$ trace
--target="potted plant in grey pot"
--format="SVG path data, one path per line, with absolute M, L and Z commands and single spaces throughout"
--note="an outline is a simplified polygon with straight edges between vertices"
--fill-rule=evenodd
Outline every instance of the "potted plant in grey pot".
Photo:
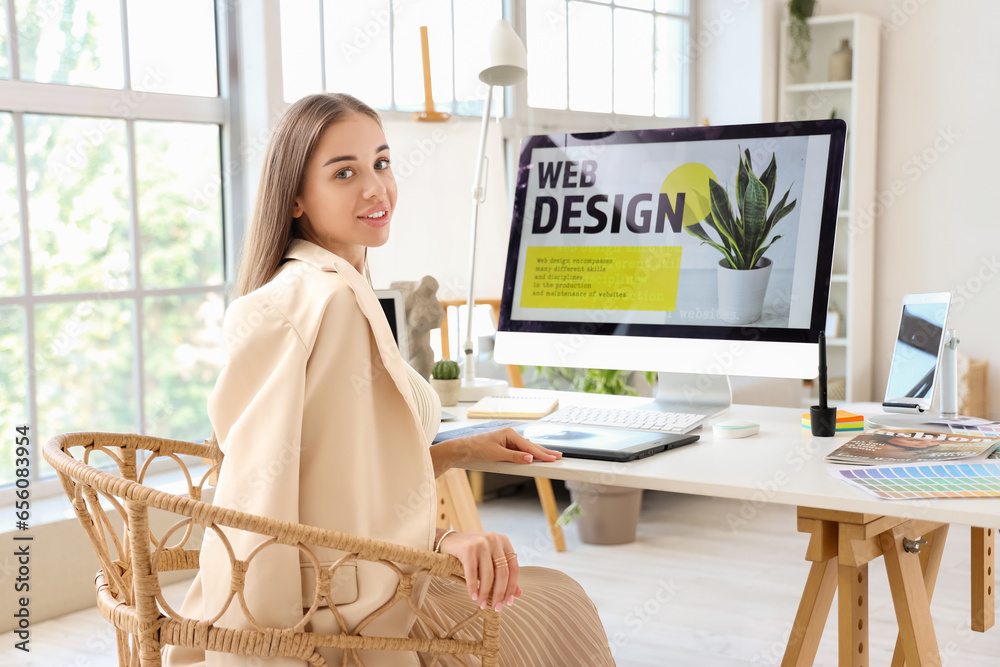
M 641 507 L 642 489 L 574 481 L 566 481 L 566 487 L 570 492 L 572 503 L 562 514 L 560 525 L 565 525 L 576 518 L 580 540 L 585 543 L 606 545 L 630 543 L 636 540 L 638 523 Z
M 431 372 L 431 385 L 439 396 L 442 406 L 453 406 L 457 404 L 461 388 L 460 367 L 456 361 L 448 359 L 436 361 Z
M 736 211 L 734 212 L 728 192 L 714 179 L 709 179 L 711 212 L 702 222 L 684 227 L 688 232 L 720 251 L 724 258 L 719 261 L 718 277 L 719 318 L 726 322 L 736 324 L 750 324 L 760 319 L 772 264 L 770 259 L 763 256 L 767 249 L 782 236 L 778 235 L 768 238 L 777 223 L 794 209 L 796 201 L 786 204 L 790 187 L 769 213 L 777 177 L 777 162 L 773 153 L 769 164 L 759 178 L 753 171 L 749 149 L 741 151 L 735 191 L 736 197 Z M 717 243 L 701 225 L 704 224 L 712 229 L 719 238 Z

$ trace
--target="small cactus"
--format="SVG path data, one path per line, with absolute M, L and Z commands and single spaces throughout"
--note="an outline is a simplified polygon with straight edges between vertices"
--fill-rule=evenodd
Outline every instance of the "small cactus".
M 431 374 L 434 379 L 447 380 L 458 379 L 460 376 L 460 366 L 456 361 L 448 359 L 444 359 L 436 362 L 432 370 Z

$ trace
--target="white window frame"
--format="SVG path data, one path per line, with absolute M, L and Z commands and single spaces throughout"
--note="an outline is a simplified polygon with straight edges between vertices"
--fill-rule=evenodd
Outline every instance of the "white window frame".
M 390 67 L 389 79 L 389 88 L 392 101 L 389 109 L 374 107 L 384 121 L 412 120 L 414 110 L 401 110 L 397 104 L 395 87 L 396 67 L 394 56 L 396 47 L 394 38 L 395 16 L 394 10 L 398 0 L 384 0 L 387 5 L 388 19 L 386 26 L 388 30 Z M 318 4 L 319 24 L 317 28 L 319 34 L 320 60 L 319 71 L 321 90 L 328 92 L 341 92 L 326 90 L 327 67 L 326 58 L 327 42 L 325 32 L 326 25 L 324 18 L 325 11 L 324 0 L 287 0 L 294 2 L 314 2 Z M 452 84 L 453 98 L 448 102 L 435 99 L 434 106 L 438 110 L 447 105 L 446 112 L 453 116 L 478 117 L 481 113 L 467 114 L 459 113 L 458 109 L 459 101 L 453 97 L 456 86 L 454 62 L 455 48 L 454 33 L 449 45 L 452 51 L 453 61 L 452 70 L 443 73 L 438 72 L 436 77 L 447 76 Z M 454 25 L 454 8 L 457 3 L 468 2 L 468 0 L 448 0 L 451 4 L 452 21 Z M 501 15 L 506 12 L 508 0 L 501 0 Z M 283 85 L 281 99 L 287 107 L 295 100 L 284 100 Z M 406 3 L 406 10 L 411 12 L 420 9 L 411 7 L 410 3 Z M 280 47 L 280 31 L 277 31 L 278 44 Z M 282 2 L 275 0 L 279 7 Z M 424 111 L 422 106 L 418 111 Z M 370 100 L 361 100 L 367 103 Z
M 688 57 L 687 91 L 688 117 L 641 116 L 608 112 L 594 112 L 565 109 L 561 110 L 536 107 L 530 107 L 527 102 L 527 88 L 523 85 L 507 88 L 512 107 L 510 115 L 513 120 L 510 135 L 505 131 L 505 138 L 519 140 L 523 136 L 550 132 L 622 130 L 684 127 L 693 125 L 695 115 L 696 69 L 692 60 Z M 510 0 L 511 21 L 518 35 L 527 35 L 525 4 L 531 0 Z M 688 52 L 695 36 L 697 0 L 689 0 L 689 14 L 685 16 L 670 14 L 666 15 L 688 20 Z
M 226 299 L 234 279 L 235 237 L 241 236 L 244 213 L 243 179 L 238 178 L 241 166 L 235 146 L 244 146 L 239 77 L 234 71 L 237 28 L 239 20 L 236 4 L 228 0 L 216 1 L 216 49 L 219 89 L 218 97 L 187 96 L 131 90 L 126 0 L 120 0 L 124 89 L 112 89 L 17 80 L 20 74 L 13 0 L 6 0 L 10 79 L 0 79 L 0 112 L 12 113 L 22 260 L 22 295 L 0 297 L 0 306 L 21 306 L 25 316 L 25 359 L 28 420 L 32 451 L 30 494 L 37 501 L 63 492 L 57 479 L 41 480 L 40 473 L 44 442 L 40 440 L 36 380 L 32 361 L 36 356 L 34 309 L 36 305 L 108 299 L 109 292 L 77 292 L 61 294 L 35 294 L 32 278 L 30 232 L 24 146 L 24 114 L 60 115 L 70 117 L 92 117 L 125 121 L 130 197 L 129 227 L 132 262 L 132 287 L 111 293 L 110 297 L 133 301 L 132 345 L 136 363 L 131 382 L 137 397 L 135 432 L 142 433 L 146 419 L 143 335 L 143 298 L 150 296 L 181 296 L 214 292 Z M 137 177 L 135 147 L 135 121 L 193 122 L 220 126 L 222 194 L 224 279 L 222 284 L 149 289 L 143 287 L 140 273 L 141 249 L 138 237 Z M 0 487 L 0 507 L 14 504 L 15 487 Z M 3 437 L 13 438 L 15 423 Z M 150 465 L 150 473 L 155 473 L 160 466 Z

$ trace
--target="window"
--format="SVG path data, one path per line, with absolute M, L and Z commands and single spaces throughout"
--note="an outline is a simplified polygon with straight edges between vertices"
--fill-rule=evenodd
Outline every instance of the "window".
M 226 3 L 182 0 L 166 4 L 126 0 L 0 0 L 0 229 L 0 362 L 5 380 L 0 399 L 0 421 L 7 427 L 29 423 L 34 447 L 32 469 L 36 482 L 54 474 L 41 457 L 41 445 L 55 433 L 74 430 L 141 432 L 199 442 L 211 433 L 204 406 L 222 364 L 221 331 L 226 276 L 223 247 L 222 136 L 227 115 L 226 101 L 219 97 L 218 26 L 226 26 Z M 0 437 L 0 486 L 13 482 L 12 431 Z
M 528 57 L 527 105 L 534 108 L 624 115 L 671 118 L 690 117 L 688 47 L 691 22 L 687 0 L 548 0 L 532 0 L 525 3 L 526 42 Z
M 8 53 L 9 47 L 7 5 L 8 0 L 0 0 L 0 79 L 6 79 L 10 78 L 10 65 Z
M 478 81 L 478 73 L 484 63 L 483 44 L 493 25 L 502 15 L 502 0 L 424 0 L 418 4 L 385 0 L 356 0 L 350 3 L 334 0 L 280 0 L 283 86 L 285 101 L 291 102 L 305 95 L 324 91 L 349 93 L 380 110 L 412 112 L 425 109 L 420 26 L 427 26 L 432 79 L 432 91 L 436 110 L 465 115 L 480 115 L 486 87 Z M 502 96 L 496 103 L 502 109 Z

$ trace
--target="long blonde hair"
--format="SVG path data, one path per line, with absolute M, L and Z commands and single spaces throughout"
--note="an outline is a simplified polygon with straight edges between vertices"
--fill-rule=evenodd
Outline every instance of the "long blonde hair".
M 381 120 L 376 111 L 353 96 L 341 93 L 309 95 L 292 104 L 277 122 L 270 139 L 258 187 L 256 201 L 250 227 L 245 237 L 238 266 L 235 297 L 248 294 L 269 282 L 280 264 L 289 240 L 301 235 L 291 214 L 296 196 L 301 192 L 307 164 L 319 139 L 328 127 L 354 114 L 369 116 L 381 125 Z

